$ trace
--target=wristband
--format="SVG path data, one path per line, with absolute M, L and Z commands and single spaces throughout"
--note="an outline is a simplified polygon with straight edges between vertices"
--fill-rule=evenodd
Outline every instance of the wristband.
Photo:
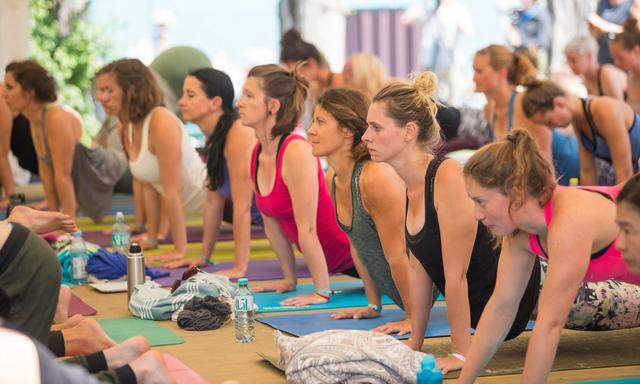
M 455 353 L 451 353 L 451 357 L 452 356 L 464 363 L 466 362 L 466 357 L 461 354 L 457 353 L 453 352 Z
M 318 295 L 328 300 L 329 300 L 332 295 L 338 292 L 333 291 L 330 289 L 316 289 L 315 292 Z
M 369 303 L 367 307 L 379 313 L 381 312 L 382 308 L 380 305 L 373 304 Z

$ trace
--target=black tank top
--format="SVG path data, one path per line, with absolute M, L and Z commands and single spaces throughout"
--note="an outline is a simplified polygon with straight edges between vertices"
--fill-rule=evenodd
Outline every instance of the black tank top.
M 425 223 L 416 235 L 410 235 L 405 226 L 405 230 L 408 246 L 412 253 L 420 262 L 438 289 L 446 296 L 445 287 L 446 280 L 444 270 L 439 223 L 434 203 L 434 193 L 435 177 L 438 169 L 446 157 L 436 157 L 428 165 L 425 177 Z M 482 223 L 478 222 L 476 237 L 467 272 L 468 293 L 470 308 L 471 327 L 476 327 L 495 286 L 500 249 L 494 247 L 495 239 Z M 537 302 L 540 283 L 540 266 L 537 257 L 533 271 L 507 339 L 515 338 L 524 330 L 533 312 Z
M 20 166 L 32 173 L 38 175 L 39 173 L 37 156 L 35 150 L 31 134 L 29 121 L 21 114 L 20 114 L 13 119 L 10 146 L 12 152 L 16 157 Z

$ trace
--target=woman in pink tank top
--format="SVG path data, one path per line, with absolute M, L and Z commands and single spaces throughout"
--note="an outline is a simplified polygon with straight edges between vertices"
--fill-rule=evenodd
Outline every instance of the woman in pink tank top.
M 640 174 L 635 174 L 624 186 L 618 195 L 617 200 L 618 203 L 617 208 L 616 222 L 620 229 L 617 245 L 617 249 L 620 251 L 629 271 L 633 273 L 640 274 Z
M 242 123 L 255 129 L 259 141 L 254 149 L 251 165 L 251 173 L 255 190 L 256 204 L 264 219 L 265 232 L 276 253 L 283 271 L 284 281 L 253 288 L 257 291 L 270 290 L 280 293 L 296 289 L 297 280 L 295 257 L 292 248 L 293 244 L 302 253 L 310 271 L 316 293 L 285 300 L 281 304 L 298 306 L 325 303 L 330 299 L 329 272 L 335 273 L 340 272 L 357 276 L 350 253 L 350 245 L 346 235 L 338 226 L 319 160 L 312 155 L 311 147 L 303 137 L 292 133 L 303 112 L 308 82 L 298 75 L 297 68 L 292 73 L 277 65 L 262 65 L 253 68 L 249 73 L 237 105 Z

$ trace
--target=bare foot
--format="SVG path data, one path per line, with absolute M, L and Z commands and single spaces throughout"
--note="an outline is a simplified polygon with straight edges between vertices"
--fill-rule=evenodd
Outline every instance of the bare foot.
M 80 323 L 73 327 L 67 328 L 62 330 L 65 343 L 65 356 L 85 355 L 90 354 L 107 349 L 116 345 L 114 340 L 107 336 L 96 320 L 88 318 L 84 318 Z
M 215 271 L 215 274 L 223 275 L 228 277 L 231 279 L 235 279 L 239 278 L 244 277 L 246 273 L 246 269 L 244 270 L 237 268 L 231 268 L 229 269 Z
M 76 314 L 64 321 L 63 323 L 59 324 L 54 324 L 50 327 L 52 331 L 57 331 L 69 328 L 76 326 L 82 321 L 84 320 L 84 316 L 80 314 Z
M 61 285 L 60 289 L 58 302 L 55 313 L 53 322 L 58 324 L 65 322 L 68 318 L 69 307 L 71 296 L 71 292 L 69 288 L 65 285 Z
M 17 222 L 38 233 L 46 233 L 58 230 L 62 230 L 70 233 L 76 231 L 77 227 L 74 219 L 67 215 L 60 212 L 54 212 L 40 211 L 24 206 L 17 206 L 12 211 L 8 219 L 10 221 Z
M 137 382 L 143 384 L 170 384 L 174 382 L 168 370 L 160 353 L 156 351 L 151 350 L 146 352 L 140 357 L 129 364 L 136 376 Z
M 123 342 L 103 351 L 109 369 L 116 369 L 125 365 L 140 357 L 144 353 L 150 349 L 148 342 L 144 336 L 136 336 L 126 340 Z

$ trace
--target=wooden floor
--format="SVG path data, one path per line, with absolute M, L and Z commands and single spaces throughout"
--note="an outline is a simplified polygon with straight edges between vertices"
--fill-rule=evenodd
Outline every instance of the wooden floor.
M 260 358 L 257 353 L 259 352 L 276 357 L 277 353 L 273 340 L 273 329 L 260 323 L 256 323 L 256 342 L 248 344 L 236 344 L 233 332 L 233 324 L 229 323 L 216 331 L 194 332 L 184 331 L 171 321 L 158 322 L 185 340 L 184 344 L 169 346 L 157 347 L 157 351 L 171 353 L 212 383 L 219 383 L 226 380 L 237 380 L 241 383 L 286 383 L 285 375 Z M 126 304 L 126 293 L 112 294 L 103 294 L 84 286 L 74 288 L 73 292 L 98 310 L 97 319 L 129 316 Z M 619 378 L 640 376 L 640 366 L 633 366 L 552 372 L 548 383 L 565 383 L 573 381 Z M 520 383 L 521 375 L 481 377 L 477 383 Z M 428 352 L 429 344 L 437 340 L 441 343 L 441 339 L 426 339 L 424 350 Z M 301 279 L 302 284 L 310 279 Z M 445 382 L 454 383 L 453 379 Z

